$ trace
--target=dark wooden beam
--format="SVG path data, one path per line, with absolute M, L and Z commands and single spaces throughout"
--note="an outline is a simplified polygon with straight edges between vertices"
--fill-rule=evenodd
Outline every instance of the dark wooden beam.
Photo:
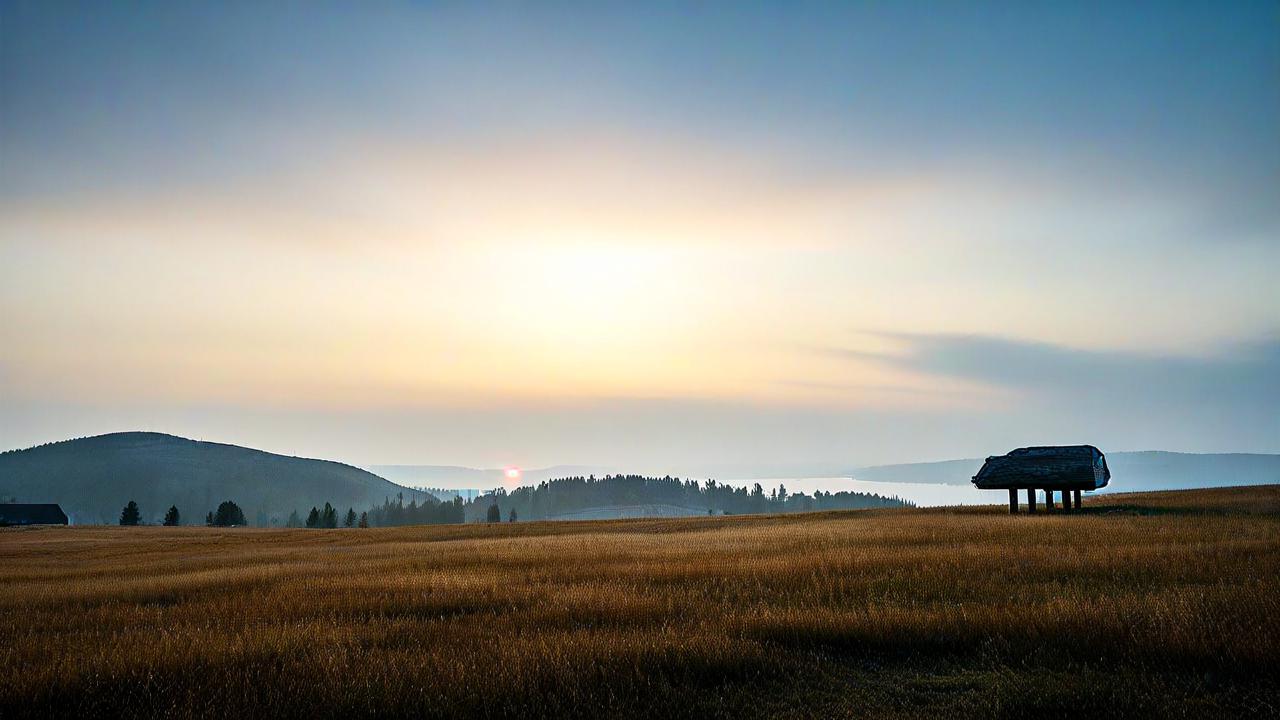
M 1035 492 L 1035 489 L 1031 488 L 1027 488 L 1027 499 L 1028 511 L 1031 515 L 1037 512 L 1037 504 Z
M 1045 498 L 1046 512 L 1053 513 L 1055 509 L 1055 505 L 1053 495 L 1053 491 L 1047 488 L 1045 491 Z
M 1077 510 L 1081 507 L 1081 490 L 1077 489 L 1074 492 L 1074 503 Z
M 1070 490 L 1062 490 L 1062 505 L 1064 511 L 1069 512 L 1073 509 L 1072 504 L 1072 496 Z
M 1011 487 L 1008 492 L 1009 496 L 1009 506 L 1010 514 L 1017 514 L 1018 508 L 1017 490 Z

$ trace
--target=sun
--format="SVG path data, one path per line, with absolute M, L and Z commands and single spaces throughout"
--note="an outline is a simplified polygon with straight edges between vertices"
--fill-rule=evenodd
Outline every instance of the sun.
M 505 478 L 509 480 L 519 480 L 521 476 L 521 472 L 520 468 L 513 466 L 509 466 L 504 469 Z

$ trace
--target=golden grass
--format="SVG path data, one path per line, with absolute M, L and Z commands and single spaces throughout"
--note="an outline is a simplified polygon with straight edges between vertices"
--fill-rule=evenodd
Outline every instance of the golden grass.
M 313 715 L 490 716 L 670 716 L 891 717 L 1071 715 L 1260 716 L 1280 711 L 1274 674 L 1280 649 L 1280 486 L 1129 495 L 1089 501 L 1083 514 L 1011 518 L 1000 509 L 850 511 L 807 515 L 333 530 L 90 527 L 0 530 L 0 715 L 292 716 Z

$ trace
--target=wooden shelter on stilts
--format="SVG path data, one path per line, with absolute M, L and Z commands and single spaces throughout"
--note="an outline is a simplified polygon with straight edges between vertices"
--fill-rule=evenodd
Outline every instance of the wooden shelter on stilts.
M 1028 512 L 1036 513 L 1037 489 L 1045 492 L 1045 508 L 1047 512 L 1055 512 L 1054 492 L 1060 493 L 1062 511 L 1067 512 L 1080 507 L 1082 491 L 1092 491 L 1106 486 L 1111 478 L 1104 454 L 1092 445 L 1052 446 L 1019 448 L 1005 455 L 988 457 L 971 482 L 979 489 L 1006 489 L 1009 494 L 1010 514 L 1016 514 L 1018 510 L 1018 490 L 1026 490 Z

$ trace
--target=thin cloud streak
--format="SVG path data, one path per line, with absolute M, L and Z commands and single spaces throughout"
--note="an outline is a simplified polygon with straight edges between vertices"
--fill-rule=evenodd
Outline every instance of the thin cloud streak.
M 1189 420 L 1198 416 L 1228 419 L 1242 426 L 1256 423 L 1280 429 L 1280 340 L 1266 339 L 1222 347 L 1217 354 L 1201 356 L 1081 349 L 1046 343 L 977 335 L 881 333 L 877 334 L 902 345 L 901 352 L 867 351 L 837 348 L 827 350 L 830 354 L 859 362 L 878 364 L 921 375 L 962 381 L 1011 390 L 1046 407 L 1103 412 L 1145 410 L 1153 415 L 1173 412 Z

